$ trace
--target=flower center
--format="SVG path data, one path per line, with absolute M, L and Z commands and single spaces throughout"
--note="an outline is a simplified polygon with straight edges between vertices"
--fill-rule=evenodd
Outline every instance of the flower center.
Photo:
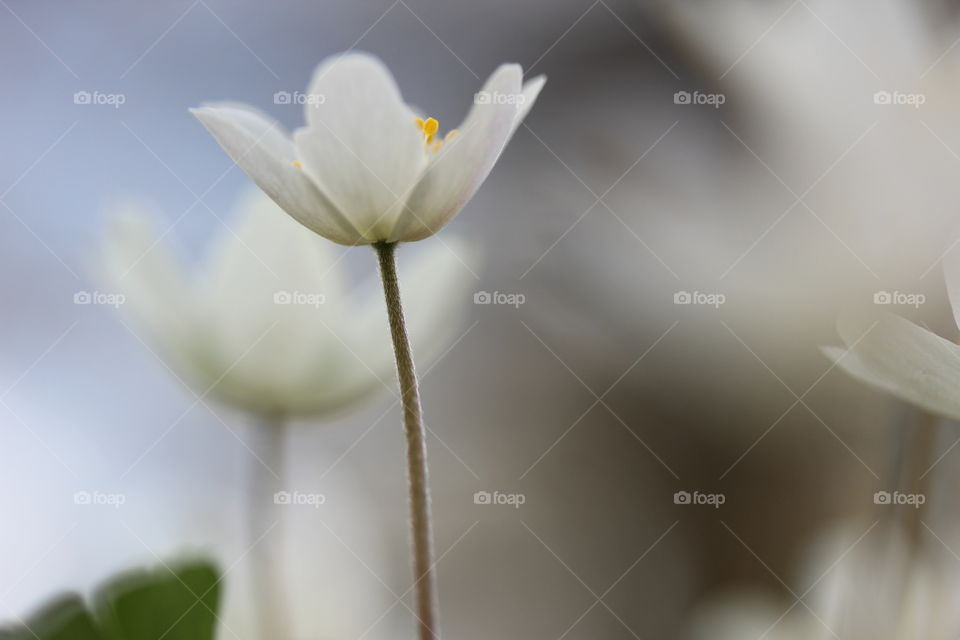
M 439 123 L 435 118 L 429 117 L 425 119 L 417 117 L 414 121 L 415 126 L 423 133 L 427 149 L 434 153 L 438 152 L 444 143 L 449 140 L 459 132 L 456 129 L 450 130 L 443 139 L 435 139 L 439 128 Z
M 414 121 L 415 126 L 424 134 L 425 147 L 431 152 L 436 154 L 441 148 L 444 143 L 450 140 L 458 134 L 458 129 L 451 129 L 443 138 L 438 138 L 437 134 L 439 130 L 439 123 L 435 118 L 429 117 L 425 119 L 417 117 Z M 294 167 L 301 169 L 302 165 L 300 161 L 291 161 Z

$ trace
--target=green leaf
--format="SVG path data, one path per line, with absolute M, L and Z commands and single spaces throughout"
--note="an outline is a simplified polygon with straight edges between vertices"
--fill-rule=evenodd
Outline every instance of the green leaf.
M 66 594 L 49 603 L 26 620 L 24 625 L 0 632 L 0 640 L 105 640 L 79 595 L 75 594 Z
M 204 563 L 194 563 L 175 567 L 163 567 L 148 571 L 132 571 L 118 577 L 101 588 L 96 597 L 96 612 L 109 640 L 209 640 L 213 639 L 216 622 L 215 612 L 219 601 L 219 578 L 216 569 Z
M 92 615 L 78 594 L 69 594 L 58 598 L 34 614 L 23 624 L 0 630 L 0 640 L 213 640 L 215 632 L 220 595 L 218 570 L 208 561 L 196 560 L 145 570 L 132 570 L 114 577 L 96 591 Z

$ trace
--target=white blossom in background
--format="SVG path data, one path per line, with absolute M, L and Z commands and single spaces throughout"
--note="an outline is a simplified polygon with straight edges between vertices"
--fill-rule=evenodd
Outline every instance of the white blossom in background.
M 835 534 L 812 550 L 801 572 L 801 579 L 790 587 L 799 596 L 803 593 L 803 604 L 758 590 L 731 592 L 707 601 L 693 612 L 689 640 L 830 640 L 953 640 L 960 634 L 960 612 L 955 605 L 960 598 L 960 563 L 935 541 L 936 548 L 912 547 L 902 537 L 885 533 L 881 524 L 870 530 L 865 525 L 858 529 Z
M 468 202 L 489 173 L 511 136 L 535 101 L 546 79 L 541 75 L 523 84 L 521 68 L 515 64 L 502 64 L 474 97 L 474 105 L 460 127 L 442 136 L 436 119 L 424 117 L 404 102 L 392 75 L 380 60 L 368 54 L 349 52 L 330 57 L 317 68 L 304 100 L 306 125 L 288 135 L 276 121 L 250 107 L 228 103 L 209 104 L 192 111 L 232 158 L 284 210 L 308 228 L 337 243 L 349 245 L 420 240 L 436 233 Z
M 936 414 L 960 421 L 960 347 L 955 343 L 894 314 L 871 315 L 860 313 L 849 313 L 842 316 L 838 323 L 838 331 L 846 348 L 825 346 L 824 353 L 841 368 L 859 380 Z M 944 273 L 955 320 L 960 324 L 960 252 L 954 252 L 944 260 Z
M 760 159 L 747 152 L 743 171 L 756 171 L 757 180 L 787 183 L 778 192 L 791 199 L 772 202 L 766 224 L 752 229 L 739 250 L 744 251 L 791 203 L 796 193 L 814 212 L 801 203 L 774 230 L 744 266 L 747 270 L 768 249 L 788 238 L 794 251 L 770 254 L 786 261 L 799 277 L 807 273 L 826 290 L 878 275 L 881 287 L 894 277 L 902 283 L 917 281 L 955 239 L 955 204 L 960 196 L 955 176 L 960 135 L 960 88 L 956 81 L 960 60 L 951 29 L 937 30 L 934 7 L 894 0 L 865 0 L 756 3 L 738 0 L 724 4 L 670 3 L 668 16 L 706 63 L 701 81 L 712 86 L 683 88 L 705 92 L 720 91 L 726 98 L 722 119 Z M 812 265 L 807 259 L 812 252 L 828 254 Z M 737 150 L 743 146 L 732 134 L 726 138 Z M 804 306 L 820 302 L 801 299 Z
M 253 188 L 241 200 L 235 212 L 199 267 L 193 270 L 162 233 L 163 228 L 141 208 L 126 206 L 115 218 L 107 236 L 104 253 L 104 274 L 110 288 L 126 297 L 122 310 L 136 322 L 131 326 L 197 394 L 208 392 L 221 401 L 255 414 L 300 417 L 330 415 L 391 383 L 394 369 L 382 297 L 372 274 L 368 282 L 352 282 L 341 251 L 281 213 L 277 205 Z M 438 355 L 463 331 L 461 321 L 475 279 L 460 258 L 471 259 L 469 250 L 453 238 L 413 252 L 402 282 L 411 304 L 410 328 L 414 343 L 424 358 Z
M 599 195 L 652 146 L 650 151 L 604 200 L 637 237 L 599 205 L 532 269 L 524 281 L 551 286 L 557 303 L 540 318 L 562 340 L 580 323 L 592 332 L 590 341 L 570 340 L 572 348 L 585 344 L 576 362 L 612 361 L 611 375 L 619 375 L 633 361 L 621 348 L 624 343 L 652 344 L 676 319 L 681 322 L 646 360 L 657 382 L 681 398 L 700 393 L 718 397 L 745 449 L 769 426 L 769 413 L 786 409 L 772 393 L 758 399 L 755 389 L 776 379 L 716 318 L 720 318 L 799 395 L 830 366 L 818 351 L 840 310 L 883 290 L 929 294 L 940 255 L 957 239 L 958 161 L 952 152 L 960 152 L 960 85 L 956 81 L 960 55 L 948 28 L 938 30 L 922 4 L 885 0 L 708 3 L 691 1 L 654 3 L 697 67 L 687 67 L 656 50 L 681 78 L 660 69 L 662 83 L 653 87 L 633 80 L 631 65 L 610 69 L 598 64 L 584 73 L 601 88 L 568 97 L 537 121 L 537 133 L 552 146 L 575 115 L 608 123 L 602 154 L 587 143 L 554 148 L 562 158 L 585 156 L 591 161 L 570 165 Z M 885 406 L 852 403 L 817 412 L 837 433 L 871 433 L 891 418 Z M 558 209 L 584 193 L 583 186 L 562 170 L 554 181 L 528 198 L 524 208 Z M 531 223 L 529 233 L 546 251 L 593 201 L 588 198 L 582 208 Z M 677 307 L 671 297 L 680 290 L 725 294 L 727 302 L 717 313 L 705 306 Z M 677 417 L 695 426 L 713 424 L 714 414 L 674 401 Z M 675 103 L 676 91 L 724 95 L 722 106 Z M 876 92 L 925 96 L 923 105 L 875 103 Z M 917 315 L 932 321 L 933 304 L 927 304 Z M 831 373 L 816 388 L 825 389 L 839 378 Z M 871 447 L 847 441 L 863 457 Z M 776 427 L 777 434 L 793 430 L 789 420 Z M 686 319 L 705 318 L 702 328 Z M 521 274 L 533 261 L 515 267 Z

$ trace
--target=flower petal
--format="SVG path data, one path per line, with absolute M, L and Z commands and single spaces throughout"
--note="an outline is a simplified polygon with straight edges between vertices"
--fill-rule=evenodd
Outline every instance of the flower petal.
M 904 319 L 891 314 L 885 314 L 877 319 L 859 316 L 842 316 L 837 328 L 849 350 L 830 347 L 824 349 L 825 354 L 839 366 L 858 379 L 927 410 L 955 419 L 960 419 L 960 347 Z
M 327 391 L 341 377 L 351 380 L 372 377 L 353 359 L 332 357 L 339 355 L 339 341 L 327 331 L 347 311 L 335 303 L 346 289 L 338 262 L 341 252 L 285 215 L 263 193 L 253 192 L 242 198 L 235 232 L 225 230 L 208 260 L 196 303 L 201 309 L 202 326 L 192 346 L 195 358 L 218 394 L 239 405 L 261 412 L 329 411 L 338 403 Z
M 100 266 L 100 277 L 110 293 L 118 293 L 124 296 L 123 311 L 130 315 L 146 332 L 145 338 L 157 345 L 165 357 L 175 361 L 179 359 L 178 345 L 192 328 L 192 318 L 189 303 L 189 285 L 184 270 L 184 262 L 163 239 L 157 224 L 145 205 L 127 203 L 117 208 L 107 229 Z
M 411 256 L 404 280 L 407 284 L 404 299 L 407 310 L 407 321 L 410 337 L 418 362 L 430 364 L 461 336 L 464 329 L 464 321 L 478 281 L 472 272 L 470 266 L 476 268 L 481 261 L 475 249 L 458 237 L 445 237 L 443 242 L 433 242 L 417 255 Z M 400 267 L 404 267 L 406 263 L 401 260 Z
M 293 164 L 296 157 L 292 142 L 278 123 L 254 109 L 240 105 L 226 104 L 214 104 L 191 110 L 240 168 L 283 209 L 301 223 L 321 235 L 337 243 L 351 245 L 360 243 L 362 238 L 337 209 L 316 186 L 304 171 Z
M 546 82 L 546 76 L 542 74 L 527 81 L 523 84 L 522 93 L 523 98 L 518 107 L 511 130 L 508 142 L 531 109 L 536 101 L 539 94 Z
M 298 157 L 308 174 L 368 242 L 387 240 L 406 199 L 427 165 L 428 158 L 423 134 L 414 123 L 416 115 L 404 102 L 393 78 L 383 63 L 369 54 L 351 53 L 329 59 L 318 67 L 311 83 L 306 108 L 307 126 L 294 134 Z
M 475 103 L 456 136 L 444 145 L 413 190 L 390 241 L 416 241 L 434 234 L 450 220 L 471 198 L 490 172 L 514 129 L 520 103 L 522 71 L 518 64 L 504 64 L 496 70 L 475 99 Z

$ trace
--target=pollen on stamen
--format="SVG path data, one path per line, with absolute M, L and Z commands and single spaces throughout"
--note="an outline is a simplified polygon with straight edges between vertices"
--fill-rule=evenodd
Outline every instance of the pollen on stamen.
M 302 163 L 299 161 L 294 161 L 293 160 L 292 165 L 297 168 L 302 168 Z
M 426 144 L 429 145 L 433 143 L 435 135 L 439 129 L 439 122 L 434 118 L 430 117 L 425 120 L 421 118 L 415 118 L 414 122 L 417 127 L 424 135 Z
M 439 123 L 436 119 L 432 118 L 428 118 L 423 125 L 423 131 L 426 137 L 427 143 L 429 143 L 433 141 L 434 136 L 437 132 L 439 128 Z

